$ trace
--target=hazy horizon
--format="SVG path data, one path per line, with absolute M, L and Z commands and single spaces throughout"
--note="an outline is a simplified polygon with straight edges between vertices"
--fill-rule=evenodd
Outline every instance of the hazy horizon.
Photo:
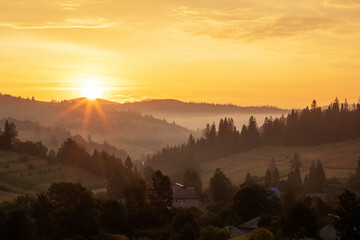
M 298 108 L 307 105 L 313 99 L 317 99 L 319 105 L 328 104 L 336 96 L 340 99 L 348 98 L 349 102 L 358 102 L 359 76 L 359 27 L 360 23 L 359 4 L 355 1 L 326 0 L 317 2 L 311 1 L 273 1 L 269 2 L 244 0 L 238 1 L 229 0 L 201 1 L 151 1 L 91 1 L 73 0 L 43 1 L 14 1 L 0 0 L 0 46 L 2 50 L 0 58 L 0 82 L 2 90 L 13 95 L 34 96 L 41 100 L 80 98 L 82 89 L 89 79 L 96 79 L 105 99 L 121 101 L 151 98 L 167 98 L 200 102 L 233 103 L 239 105 L 275 105 L 282 108 Z

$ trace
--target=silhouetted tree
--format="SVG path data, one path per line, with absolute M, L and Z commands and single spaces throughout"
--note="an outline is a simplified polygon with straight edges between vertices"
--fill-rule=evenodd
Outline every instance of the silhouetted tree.
M 11 149 L 14 143 L 17 136 L 18 132 L 14 123 L 10 123 L 6 120 L 5 122 L 4 129 L 0 136 L 0 149 L 7 150 Z
M 149 198 L 150 200 L 150 205 L 155 213 L 160 222 L 162 222 L 168 220 L 169 214 L 168 208 L 169 210 L 172 204 L 172 191 L 171 184 L 170 180 L 168 176 L 161 174 L 163 173 L 159 170 L 158 170 L 154 172 L 152 179 L 152 187 L 150 190 Z
M 269 194 L 265 188 L 259 185 L 254 183 L 244 184 L 244 186 L 240 188 L 240 190 L 235 194 L 233 202 L 233 206 L 238 216 L 242 221 L 246 221 L 258 216 L 268 211 L 270 207 L 269 200 L 268 201 Z
M 132 170 L 134 166 L 133 162 L 132 161 L 128 155 L 124 163 L 124 165 L 127 169 Z
M 196 192 L 198 196 L 201 196 L 202 192 L 202 183 L 200 177 L 198 173 L 195 169 L 189 168 L 188 168 L 185 173 L 184 176 L 184 185 L 188 187 L 194 187 Z
M 360 239 L 360 199 L 353 193 L 347 190 L 339 196 L 339 205 L 335 211 L 336 215 L 333 219 L 334 221 L 334 227 L 337 231 L 338 235 L 341 239 L 347 239 L 351 240 Z
M 47 196 L 54 208 L 54 215 L 59 224 L 61 236 L 65 237 L 71 237 L 75 235 L 85 236 L 88 237 L 97 234 L 98 228 L 96 218 L 95 200 L 93 198 L 91 192 L 86 189 L 79 184 L 67 183 L 53 183 L 47 191 Z
M 295 203 L 289 210 L 285 218 L 285 225 L 283 230 L 286 236 L 293 238 L 297 238 L 298 239 L 306 237 L 315 237 L 317 230 L 317 218 L 313 210 L 312 210 L 303 204 L 299 203 Z
M 217 168 L 214 173 L 213 177 L 210 180 L 210 190 L 212 197 L 215 202 L 223 201 L 224 202 L 228 202 L 231 200 L 232 196 L 232 185 L 230 181 L 225 175 L 222 171 L 221 169 Z

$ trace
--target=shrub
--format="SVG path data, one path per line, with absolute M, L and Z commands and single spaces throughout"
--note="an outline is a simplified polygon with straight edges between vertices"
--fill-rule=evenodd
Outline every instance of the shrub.
M 226 231 L 215 227 L 213 226 L 207 226 L 209 227 L 202 228 L 200 232 L 200 236 L 199 240 L 224 240 L 228 239 L 228 235 Z
M 274 234 L 272 233 L 268 230 L 264 228 L 257 228 L 259 229 L 255 229 L 251 234 L 249 238 L 249 240 L 274 240 L 275 238 Z

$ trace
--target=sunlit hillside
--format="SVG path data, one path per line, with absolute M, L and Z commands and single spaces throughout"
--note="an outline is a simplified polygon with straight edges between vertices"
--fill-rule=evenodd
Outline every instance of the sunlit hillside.
M 79 100 L 59 102 L 44 102 L 27 99 L 18 98 L 3 94 L 0 98 L 0 118 L 11 117 L 20 120 L 29 120 L 40 123 L 42 126 L 59 127 L 71 131 L 72 134 L 79 134 L 86 138 L 89 134 L 93 140 L 100 143 L 106 141 L 119 148 L 124 149 L 131 155 L 136 157 L 140 157 L 145 154 L 150 154 L 159 149 L 167 145 L 179 144 L 185 141 L 191 133 L 196 134 L 185 128 L 169 122 L 136 112 L 132 111 L 121 111 L 114 109 L 103 109 L 96 100 L 79 99 Z
M 320 160 L 323 164 L 327 179 L 328 178 L 336 177 L 342 179 L 346 179 L 350 174 L 354 174 L 360 154 L 360 139 L 321 145 L 313 147 L 298 147 L 264 146 L 257 148 L 238 154 L 233 155 L 213 161 L 201 163 L 201 174 L 203 182 L 207 187 L 209 180 L 213 175 L 216 168 L 221 168 L 228 177 L 237 185 L 244 182 L 247 172 L 257 176 L 265 176 L 266 169 L 269 167 L 270 160 L 274 159 L 280 172 L 280 177 L 286 179 L 287 175 L 290 171 L 290 160 L 297 152 L 303 165 L 301 169 L 302 177 L 307 173 L 312 161 Z
M 80 183 L 91 190 L 100 189 L 106 187 L 107 185 L 105 178 L 88 171 L 59 163 L 49 164 L 47 160 L 34 157 L 25 157 L 20 154 L 6 151 L 0 151 L 0 201 L 11 199 L 19 195 L 23 195 L 28 194 L 32 196 L 44 191 L 54 182 L 67 182 Z

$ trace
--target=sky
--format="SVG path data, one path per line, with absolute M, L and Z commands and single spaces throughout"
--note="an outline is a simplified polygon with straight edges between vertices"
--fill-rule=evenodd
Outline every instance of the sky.
M 82 84 L 88 79 L 96 79 L 104 90 L 103 98 L 122 102 L 154 98 L 171 98 L 185 101 L 227 103 L 242 105 L 274 105 L 286 108 L 307 106 L 315 98 L 320 105 L 329 104 L 336 96 L 341 100 L 347 98 L 349 102 L 358 102 L 360 94 L 360 0 L 183 0 L 0 0 L 0 92 L 43 100 L 59 100 L 80 97 Z

